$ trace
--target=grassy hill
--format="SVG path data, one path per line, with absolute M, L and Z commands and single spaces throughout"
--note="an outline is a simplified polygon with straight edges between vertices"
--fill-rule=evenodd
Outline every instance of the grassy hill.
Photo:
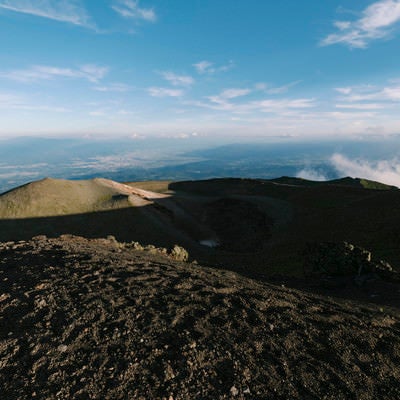
M 0 218 L 20 218 L 45 217 L 63 215 L 81 214 L 118 208 L 129 207 L 128 196 L 125 196 L 120 192 L 108 186 L 98 179 L 82 181 L 72 181 L 47 178 L 40 181 L 30 183 L 16 189 L 10 191 L 0 196 Z

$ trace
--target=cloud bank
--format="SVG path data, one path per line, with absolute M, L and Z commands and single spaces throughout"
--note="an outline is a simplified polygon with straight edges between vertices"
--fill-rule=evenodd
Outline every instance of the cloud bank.
M 317 181 L 326 181 L 328 180 L 326 176 L 316 170 L 314 170 L 310 168 L 305 168 L 296 174 L 296 177 L 308 180 Z
M 366 160 L 359 160 L 361 159 L 352 160 L 341 154 L 334 154 L 331 158 L 331 162 L 334 167 L 341 175 L 368 179 L 399 187 L 400 187 L 400 160 L 384 160 L 371 162 Z

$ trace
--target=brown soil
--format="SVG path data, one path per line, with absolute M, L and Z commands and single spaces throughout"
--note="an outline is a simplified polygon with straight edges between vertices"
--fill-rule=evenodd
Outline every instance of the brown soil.
M 30 242 L 0 244 L 0 390 L 2 399 L 294 399 L 400 399 L 400 315 L 382 308 L 350 301 L 344 302 L 246 278 L 234 273 L 178 262 L 156 253 L 139 251 L 110 239 L 89 240 L 71 236 L 58 239 L 36 238 Z

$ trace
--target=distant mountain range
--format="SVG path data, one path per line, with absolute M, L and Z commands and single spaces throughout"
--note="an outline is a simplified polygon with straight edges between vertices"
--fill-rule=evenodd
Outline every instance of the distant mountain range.
M 61 179 L 90 179 L 101 177 L 121 182 L 131 180 L 139 181 L 158 180 L 167 180 L 180 181 L 230 177 L 264 179 L 270 179 L 282 176 L 300 176 L 304 178 L 319 180 L 328 180 L 337 179 L 347 175 L 368 177 L 385 182 L 386 172 L 393 176 L 397 163 L 397 150 L 400 145 L 400 138 L 395 138 L 382 142 L 371 140 L 304 142 L 288 141 L 276 142 L 252 138 L 217 138 L 200 136 L 187 139 L 170 137 L 124 138 L 103 139 L 94 137 L 86 138 L 53 138 L 27 137 L 0 140 L 0 193 L 29 181 L 38 180 L 48 176 Z M 334 154 L 339 154 L 350 161 L 345 168 L 331 161 Z M 380 166 L 379 175 L 371 174 L 376 165 Z

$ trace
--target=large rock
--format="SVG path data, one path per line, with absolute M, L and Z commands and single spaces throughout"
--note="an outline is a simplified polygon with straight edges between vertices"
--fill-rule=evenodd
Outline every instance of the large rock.
M 188 261 L 189 257 L 189 255 L 187 251 L 183 247 L 176 245 L 170 250 L 169 254 L 170 256 L 170 257 L 178 261 L 184 261 L 184 262 Z
M 304 272 L 308 275 L 331 275 L 335 276 L 346 275 L 361 276 L 371 274 L 384 275 L 386 278 L 393 270 L 389 263 L 382 260 L 374 260 L 370 251 L 366 250 L 361 247 L 345 242 L 324 242 L 320 243 L 309 243 L 304 252 Z

